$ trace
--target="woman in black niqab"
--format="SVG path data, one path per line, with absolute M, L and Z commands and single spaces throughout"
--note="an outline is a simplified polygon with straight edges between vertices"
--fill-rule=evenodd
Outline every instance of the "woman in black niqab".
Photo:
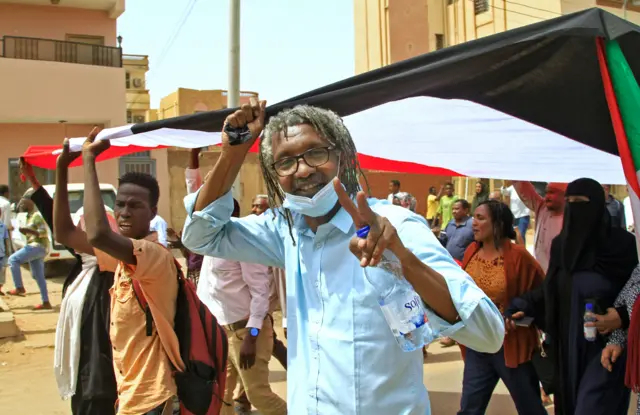
M 514 301 L 508 312 L 524 311 L 526 315 L 534 316 L 538 325 L 547 333 L 550 339 L 551 353 L 555 359 L 554 388 L 555 414 L 560 415 L 588 414 L 617 415 L 626 414 L 629 400 L 629 391 L 624 386 L 624 361 L 611 372 L 606 371 L 600 363 L 601 350 L 606 346 L 606 339 L 599 335 L 595 342 L 585 341 L 583 330 L 583 317 L 587 303 L 593 303 L 597 313 L 604 313 L 610 308 L 638 262 L 638 256 L 633 235 L 623 229 L 611 227 L 602 186 L 594 180 L 582 178 L 570 183 L 567 188 L 562 232 L 552 242 L 549 269 L 542 289 L 529 293 Z

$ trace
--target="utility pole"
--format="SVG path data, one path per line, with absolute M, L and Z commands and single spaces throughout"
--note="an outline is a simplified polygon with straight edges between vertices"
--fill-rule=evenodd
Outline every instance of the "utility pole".
M 230 0 L 229 31 L 229 51 L 228 74 L 228 83 L 227 108 L 238 108 L 240 99 L 240 0 Z M 232 193 L 235 199 L 240 203 L 242 195 L 241 186 L 241 173 L 239 173 L 234 182 L 232 189 Z

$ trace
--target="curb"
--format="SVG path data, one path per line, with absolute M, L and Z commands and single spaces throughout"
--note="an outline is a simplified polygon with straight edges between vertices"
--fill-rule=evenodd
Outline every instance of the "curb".
M 0 312 L 0 339 L 5 338 L 19 336 L 21 332 L 17 325 L 13 312 L 11 310 L 4 300 L 0 296 L 0 308 L 5 311 Z

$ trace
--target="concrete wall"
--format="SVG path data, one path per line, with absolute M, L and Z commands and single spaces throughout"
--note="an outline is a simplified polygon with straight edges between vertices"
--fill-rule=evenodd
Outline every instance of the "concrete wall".
M 186 196 L 185 170 L 190 157 L 189 150 L 181 149 L 169 149 L 168 154 L 169 176 L 168 188 L 170 197 L 170 215 L 171 223 L 175 229 L 181 229 L 186 218 L 186 213 L 182 199 Z M 253 197 L 258 194 L 263 194 L 267 192 L 260 171 L 257 154 L 249 153 L 241 169 L 241 189 L 242 199 L 239 201 L 241 209 L 241 216 L 249 214 Z M 200 162 L 200 170 L 203 178 L 210 171 L 217 161 L 220 153 L 215 149 L 212 151 L 206 151 L 201 153 Z M 169 223 L 169 218 L 165 218 Z
M 118 68 L 56 62 L 0 58 L 0 122 L 49 122 L 53 123 L 63 120 L 73 123 L 100 123 L 110 127 L 125 124 L 125 96 L 124 69 Z
M 43 6 L 0 3 L 0 37 L 6 35 L 61 40 L 65 40 L 67 34 L 77 35 L 104 36 L 104 46 L 117 46 L 116 36 L 117 38 L 116 20 L 109 17 L 109 13 L 105 11 L 63 7 L 59 6 Z

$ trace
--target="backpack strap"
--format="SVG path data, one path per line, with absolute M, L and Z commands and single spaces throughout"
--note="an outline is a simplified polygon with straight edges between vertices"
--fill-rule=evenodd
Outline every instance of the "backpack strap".
M 134 293 L 137 300 L 140 306 L 145 314 L 146 320 L 146 336 L 152 336 L 153 332 L 153 318 L 151 313 L 150 308 L 138 281 L 132 278 L 132 284 Z
M 145 313 L 146 323 L 146 336 L 152 336 L 153 332 L 153 317 L 150 308 L 142 290 L 139 281 L 132 279 L 132 284 L 135 296 L 140 306 Z M 174 263 L 177 270 L 177 274 L 178 282 L 184 278 L 180 263 L 174 258 Z

